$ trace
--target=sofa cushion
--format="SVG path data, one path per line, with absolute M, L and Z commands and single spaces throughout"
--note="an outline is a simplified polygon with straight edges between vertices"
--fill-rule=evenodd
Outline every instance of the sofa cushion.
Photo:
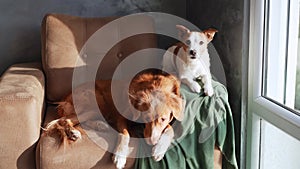
M 125 22 L 118 22 L 99 38 L 102 38 L 101 43 L 96 43 L 88 45 L 88 49 L 83 47 L 86 41 L 100 28 L 111 21 L 117 19 L 117 17 L 91 18 L 84 18 L 58 14 L 50 14 L 45 16 L 42 25 L 42 55 L 43 67 L 46 75 L 47 91 L 47 99 L 51 101 L 60 101 L 65 95 L 71 91 L 72 83 L 72 77 L 75 67 L 83 71 L 87 71 L 86 75 L 90 74 L 89 69 L 96 62 L 91 58 L 95 58 L 99 52 L 106 55 L 105 56 L 100 65 L 96 78 L 101 79 L 107 79 L 111 78 L 116 68 L 120 63 L 125 58 L 130 54 L 136 51 L 147 48 L 152 48 L 156 47 L 156 39 L 154 34 L 144 34 L 133 36 L 122 40 L 123 35 L 130 33 L 135 30 L 130 27 L 137 27 L 146 31 L 153 32 L 154 28 L 152 19 L 150 17 L 142 15 L 136 17 Z M 113 42 L 116 41 L 120 41 L 107 51 L 109 42 Z M 92 53 L 90 49 L 97 49 L 96 53 Z

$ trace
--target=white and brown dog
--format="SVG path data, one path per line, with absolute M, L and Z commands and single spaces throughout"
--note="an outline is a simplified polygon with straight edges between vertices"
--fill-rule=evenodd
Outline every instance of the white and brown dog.
M 174 136 L 174 132 L 170 123 L 174 118 L 180 121 L 183 119 L 184 103 L 185 103 L 180 94 L 180 83 L 175 76 L 164 73 L 160 71 L 155 71 L 145 71 L 135 76 L 129 86 L 129 101 L 133 107 L 129 113 L 133 113 L 131 116 L 135 119 L 139 119 L 145 123 L 144 136 L 148 144 L 153 146 L 152 151 L 153 159 L 157 161 L 161 160 L 172 142 Z M 59 114 L 61 118 L 53 121 L 48 124 L 45 129 L 46 134 L 56 133 L 60 135 L 62 140 L 67 141 L 70 145 L 74 141 L 79 140 L 84 132 L 79 125 L 79 122 L 77 116 L 88 116 L 83 118 L 79 118 L 81 123 L 83 123 L 82 119 L 88 120 L 90 118 L 87 112 L 92 111 L 89 105 L 91 96 L 90 93 L 94 91 L 89 90 L 87 86 L 83 85 L 75 90 L 77 97 L 73 98 L 71 93 L 61 102 L 57 108 Z M 114 144 L 116 144 L 115 153 L 113 160 L 118 169 L 124 168 L 129 151 L 130 132 L 128 129 L 129 121 L 117 111 L 114 105 L 111 92 L 111 81 L 96 81 L 95 88 L 95 94 L 97 102 L 103 116 L 109 124 L 119 132 L 119 141 Z M 79 109 L 76 116 L 74 107 L 75 106 Z M 75 102 L 80 104 L 78 105 L 73 103 L 75 98 L 80 99 Z
M 212 96 L 214 93 L 211 81 L 212 77 L 210 71 L 210 60 L 208 51 L 207 46 L 212 40 L 217 30 L 210 28 L 206 30 L 199 32 L 195 31 L 191 31 L 187 28 L 181 25 L 176 25 L 179 32 L 179 36 L 180 42 L 170 47 L 163 57 L 163 61 L 162 65 L 164 71 L 171 73 L 176 73 L 181 81 L 189 87 L 193 92 L 200 93 L 202 87 L 195 81 L 198 79 L 203 83 L 204 93 L 209 96 Z

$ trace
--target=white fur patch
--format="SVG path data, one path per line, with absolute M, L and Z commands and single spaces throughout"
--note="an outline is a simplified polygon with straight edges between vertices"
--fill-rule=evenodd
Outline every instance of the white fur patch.
M 166 152 L 171 144 L 171 142 L 173 138 L 173 136 L 172 136 L 168 133 L 163 133 L 160 138 L 157 144 L 153 147 L 152 152 L 152 156 L 155 161 L 160 161 L 164 156 Z
M 119 143 L 117 145 L 115 153 L 113 157 L 113 161 L 115 164 L 117 168 L 117 169 L 121 169 L 125 167 L 127 157 L 129 153 L 129 141 L 130 137 L 127 135 L 120 134 L 119 137 Z

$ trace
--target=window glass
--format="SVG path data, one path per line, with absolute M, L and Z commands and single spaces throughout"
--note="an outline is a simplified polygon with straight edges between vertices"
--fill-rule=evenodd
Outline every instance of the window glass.
M 266 0 L 265 8 L 264 29 L 264 46 L 263 79 L 263 96 L 269 99 L 292 109 L 300 110 L 300 80 L 299 76 L 300 71 L 299 50 L 299 2 L 295 5 L 291 5 L 291 1 L 271 0 Z M 294 112 L 299 113 L 299 110 Z

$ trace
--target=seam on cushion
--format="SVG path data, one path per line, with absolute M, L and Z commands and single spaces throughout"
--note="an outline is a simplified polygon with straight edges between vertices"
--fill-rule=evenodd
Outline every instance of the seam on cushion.
M 45 25 L 45 38 L 44 36 L 45 40 L 44 38 L 45 44 L 45 50 L 44 48 L 45 52 L 44 50 L 45 54 L 44 52 L 45 56 L 45 64 L 46 64 L 45 66 L 47 74 L 48 74 L 48 68 L 49 70 L 48 62 L 49 64 L 48 55 L 48 51 L 47 53 L 48 49 L 48 39 L 47 41 L 49 33 L 49 27 L 48 29 L 49 23 L 49 17 L 52 17 L 52 15 L 48 15 L 46 18 Z
M 44 90 L 45 94 L 44 96 L 46 101 L 47 100 L 49 99 L 48 97 L 48 93 L 49 79 L 48 79 L 50 75 L 49 74 L 49 68 L 50 70 L 49 63 L 49 49 L 48 51 L 49 46 L 48 42 L 49 32 L 49 25 L 51 18 L 51 17 L 55 19 L 57 19 L 57 16 L 55 15 L 50 14 L 46 17 L 45 24 L 45 40 L 44 38 L 45 46 L 44 52 L 45 56 L 44 55 L 45 63 L 44 64 L 45 68 L 44 66 L 45 78 L 45 92 Z
M 48 57 L 48 42 L 49 28 L 48 28 L 50 20 L 49 22 L 49 18 L 52 17 L 54 16 L 51 14 L 47 14 L 44 19 L 45 19 L 44 23 L 42 23 L 46 25 L 41 26 L 43 27 L 41 28 L 46 30 L 42 31 L 44 38 L 42 39 L 44 42 L 44 52 L 43 50 L 44 55 L 42 59 L 42 71 L 44 74 L 44 87 L 43 85 L 44 93 L 44 99 L 46 100 L 48 99 L 47 96 L 48 89 L 47 88 L 49 82 L 48 78 L 49 74 Z M 44 63 L 43 61 L 44 58 Z
M 83 33 L 83 40 L 81 50 L 79 52 L 79 57 L 83 57 L 81 55 L 82 53 L 86 54 L 86 49 L 85 45 L 88 40 L 87 36 L 88 32 L 87 34 L 88 24 L 88 22 L 87 24 L 88 19 L 84 18 L 80 18 L 85 22 L 83 22 L 85 31 L 84 29 Z M 88 66 L 87 60 L 88 62 L 88 54 L 86 58 L 85 56 L 84 59 L 85 64 L 84 65 L 86 70 L 88 69 L 87 64 Z
M 15 97 L 11 96 L 11 97 L 9 96 L 4 97 L 0 98 L 0 103 L 4 103 L 18 101 L 28 101 L 35 100 L 35 97 L 33 96 L 29 96 L 21 97 L 23 96 L 19 97 L 21 96 Z
M 84 45 L 88 39 L 87 38 L 87 26 L 88 28 L 87 23 L 87 19 L 83 18 L 82 19 L 84 20 L 83 25 L 84 23 L 84 28 L 85 30 L 83 32 L 84 36 L 83 34 L 84 39 L 83 37 L 84 40 L 83 43 L 83 47 Z
M 120 36 L 121 33 L 120 20 L 117 20 L 117 30 L 118 30 L 117 34 L 118 38 L 117 36 L 117 42 L 121 42 L 120 41 L 121 34 Z M 123 51 L 120 50 L 122 50 L 122 46 L 120 45 L 117 49 L 117 54 Z M 121 62 L 120 59 L 119 62 Z

